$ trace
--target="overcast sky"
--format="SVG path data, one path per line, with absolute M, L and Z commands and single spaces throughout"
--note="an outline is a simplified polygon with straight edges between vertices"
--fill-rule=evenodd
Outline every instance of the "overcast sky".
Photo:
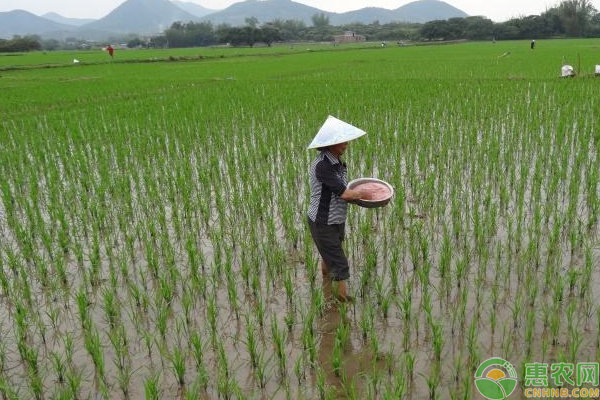
M 0 0 L 0 11 L 9 11 L 15 9 L 24 9 L 39 15 L 52 11 L 67 17 L 90 18 L 101 18 L 125 0 Z M 447 2 L 471 15 L 484 15 L 495 21 L 503 21 L 516 16 L 534 14 L 538 14 L 559 2 L 558 0 L 445 0 Z M 411 1 L 409 0 L 294 0 L 326 11 L 343 12 L 368 7 L 379 7 L 391 9 L 397 8 Z M 240 0 L 187 0 L 212 9 L 222 9 Z M 591 1 L 599 9 L 600 0 Z

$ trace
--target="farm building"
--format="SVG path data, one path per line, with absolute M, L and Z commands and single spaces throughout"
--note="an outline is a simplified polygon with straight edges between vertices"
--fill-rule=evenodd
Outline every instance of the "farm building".
M 360 42 L 364 42 L 365 40 L 365 36 L 356 34 L 354 32 L 350 31 L 346 31 L 343 35 L 335 35 L 333 40 L 337 43 L 343 43 Z

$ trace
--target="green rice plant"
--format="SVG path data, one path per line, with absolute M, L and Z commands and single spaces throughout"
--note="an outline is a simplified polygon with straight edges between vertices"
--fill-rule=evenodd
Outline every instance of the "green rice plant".
M 160 382 L 160 377 L 159 373 L 151 372 L 151 374 L 144 379 L 144 391 L 146 400 L 159 400 L 161 397 Z
M 160 336 L 163 340 L 166 340 L 166 337 L 170 312 L 168 303 L 163 302 L 161 301 L 157 306 L 156 325 L 160 334 Z
M 240 309 L 237 290 L 236 282 L 232 272 L 227 277 L 227 288 L 229 301 L 232 308 L 237 319 L 239 319 L 239 309 Z
M 303 331 L 302 338 L 303 347 L 304 351 L 308 356 L 309 365 L 313 366 L 314 368 L 317 352 L 315 339 L 314 332 L 310 329 L 306 329 L 306 327 Z
M 443 325 L 439 323 L 434 323 L 431 325 L 432 331 L 432 341 L 434 353 L 434 358 L 438 363 L 441 362 L 441 356 L 444 344 L 444 338 Z
M 584 339 L 581 334 L 580 330 L 573 326 L 569 331 L 569 336 L 570 335 L 568 343 L 569 343 L 569 361 L 572 363 L 576 363 L 579 350 Z
M 406 352 L 404 355 L 404 359 L 405 373 L 407 378 L 409 382 L 412 382 L 414 378 L 414 370 L 416 359 L 416 355 L 410 352 Z
M 162 299 L 168 308 L 171 304 L 175 295 L 173 285 L 171 280 L 166 276 L 159 276 L 158 280 L 159 284 L 159 289 L 158 293 L 159 293 Z
M 251 277 L 251 287 L 253 296 L 256 297 L 260 296 L 261 290 L 261 279 L 259 271 L 255 271 L 255 272 Z
M 26 342 L 29 337 L 29 312 L 27 307 L 23 305 L 20 301 L 17 301 L 15 305 L 14 319 L 16 330 L 16 334 L 20 342 Z
M 151 332 L 147 330 L 143 329 L 141 333 L 147 354 L 149 359 L 152 359 L 152 349 L 154 345 L 155 341 L 155 335 Z
M 43 378 L 38 371 L 29 366 L 28 377 L 29 382 L 29 386 L 32 392 L 35 399 L 38 400 L 44 400 L 44 391 Z
M 284 274 L 283 283 L 286 295 L 287 300 L 289 305 L 292 306 L 294 302 L 293 280 L 291 275 L 289 269 L 285 269 Z
M 66 380 L 69 391 L 71 398 L 76 399 L 80 399 L 80 392 L 83 380 L 83 371 L 72 367 L 66 372 Z
M 4 373 L 7 365 L 7 351 L 6 346 L 4 342 L 0 341 L 0 375 Z
M 257 319 L 260 328 L 264 328 L 265 313 L 266 313 L 263 297 L 259 295 L 256 300 L 255 315 Z
M 218 346 L 217 354 L 218 356 L 218 360 L 217 358 L 220 374 L 228 380 L 230 376 L 230 371 L 229 362 L 222 341 L 219 341 Z
M 298 385 L 299 386 L 301 385 L 302 381 L 306 380 L 305 363 L 302 355 L 298 357 L 294 363 L 294 373 L 296 377 Z
M 181 304 L 183 311 L 186 324 L 189 330 L 189 328 L 192 322 L 192 310 L 194 306 L 194 297 L 192 293 L 192 289 L 186 285 L 182 291 L 181 300 Z
M 192 353 L 196 366 L 197 374 L 197 379 L 196 383 L 203 389 L 205 390 L 208 384 L 209 375 L 204 362 L 205 352 L 206 351 L 205 346 L 202 341 L 201 337 L 198 331 L 194 331 L 191 336 L 190 340 Z
M 404 375 L 401 370 L 397 370 L 394 375 L 391 383 L 382 394 L 382 398 L 385 400 L 390 400 L 395 399 L 404 398 L 408 390 L 407 385 L 406 379 Z
M 395 246 L 392 251 L 391 259 L 389 265 L 390 271 L 391 291 L 394 296 L 398 294 L 398 284 L 400 268 L 400 263 L 399 248 Z
M 589 287 L 592 280 L 592 275 L 594 267 L 593 266 L 593 261 L 592 250 L 588 244 L 585 251 L 585 263 L 581 279 L 580 280 L 580 299 L 584 299 L 586 295 L 589 291 Z
M 118 300 L 115 295 L 112 289 L 105 289 L 103 292 L 103 303 L 106 320 L 107 323 L 111 329 L 115 329 L 117 323 L 120 317 L 120 306 Z
M 176 346 L 173 350 L 170 356 L 171 366 L 174 373 L 176 379 L 181 389 L 185 386 L 186 363 L 187 355 L 183 350 Z
M 245 318 L 246 322 L 246 343 L 247 351 L 250 357 L 250 363 L 252 368 L 256 368 L 258 364 L 258 343 L 256 335 L 256 327 L 252 321 L 249 315 L 246 314 Z
M 61 386 L 65 384 L 65 378 L 67 370 L 67 366 L 61 356 L 55 352 L 52 352 L 50 356 L 52 361 L 52 366 L 58 382 Z
M 477 325 L 475 320 L 473 320 L 470 325 L 467 338 L 467 346 L 469 354 L 469 365 L 471 370 L 475 370 L 480 361 L 479 348 L 477 341 L 477 337 L 476 333 L 477 329 Z
M 196 382 L 190 386 L 185 392 L 185 400 L 195 400 L 201 398 L 202 398 L 203 391 L 202 384 L 197 382 Z
M 341 377 L 342 385 L 342 391 L 346 399 L 357 400 L 360 398 L 359 393 L 357 388 L 357 384 L 356 380 L 349 380 L 345 372 L 343 372 Z M 377 382 L 374 383 L 375 379 L 371 379 L 367 388 L 367 398 L 377 398 L 378 392 Z M 377 372 L 376 372 L 374 376 L 377 376 Z M 361 395 L 365 395 L 362 392 Z
M 267 370 L 267 362 L 265 359 L 265 353 L 261 351 L 257 355 L 256 366 L 254 370 L 255 376 L 257 381 L 260 388 L 264 390 L 266 387 L 269 374 Z
M 361 330 L 363 342 L 367 340 L 369 334 L 373 331 L 374 321 L 374 315 L 373 310 L 369 302 L 366 302 L 362 309 L 361 318 L 359 323 Z
M 210 328 L 211 338 L 213 345 L 216 349 L 215 342 L 216 344 L 217 328 L 217 305 L 215 297 L 216 295 L 214 292 L 208 299 L 206 306 L 206 317 L 208 321 L 208 324 Z
M 130 399 L 130 389 L 129 389 L 131 381 L 133 374 L 133 372 L 129 363 L 125 363 L 123 366 L 118 368 L 117 373 L 117 380 L 118 386 L 125 399 Z
M 90 328 L 91 319 L 89 313 L 89 305 L 85 291 L 82 287 L 78 293 L 77 292 L 76 299 L 79 316 L 82 328 L 84 331 Z
M 425 380 L 428 388 L 429 396 L 429 400 L 433 400 L 437 399 L 437 393 L 438 387 L 441 382 L 441 369 L 440 364 L 437 362 L 432 365 L 430 374 L 428 376 L 421 374 Z
M 293 310 L 289 310 L 284 317 L 284 322 L 287 328 L 289 334 L 290 333 L 291 333 L 293 329 L 295 322 L 295 317 L 296 319 L 295 313 Z
M 400 308 L 401 306 L 403 320 L 405 324 L 405 326 L 409 326 L 411 320 L 412 312 L 412 291 L 413 287 L 411 282 L 406 282 L 401 299 Z
M 286 332 L 285 330 L 280 330 L 276 318 L 271 318 L 271 335 L 273 340 L 274 350 L 278 360 L 279 371 L 283 380 L 287 375 L 286 367 L 287 361 L 287 355 L 285 350 Z
M 318 367 L 315 372 L 316 374 L 316 384 L 318 395 L 319 400 L 326 400 L 327 398 L 327 388 L 325 378 L 325 374 L 322 368 Z
M 517 329 L 519 325 L 521 315 L 524 309 L 524 300 L 522 295 L 518 294 L 513 306 L 512 310 L 513 326 L 514 329 Z
M 10 400 L 19 400 L 22 398 L 20 395 L 19 391 L 15 390 L 15 388 L 13 384 L 11 384 L 3 374 L 1 377 L 0 375 L 0 392 L 5 399 Z
M 105 368 L 104 357 L 102 349 L 102 345 L 98 329 L 94 328 L 89 331 L 84 332 L 84 337 L 85 347 L 89 354 L 93 362 L 95 370 L 96 375 L 101 383 L 105 381 Z
M 335 376 L 340 377 L 342 369 L 342 343 L 336 338 L 334 342 L 331 358 L 331 365 Z

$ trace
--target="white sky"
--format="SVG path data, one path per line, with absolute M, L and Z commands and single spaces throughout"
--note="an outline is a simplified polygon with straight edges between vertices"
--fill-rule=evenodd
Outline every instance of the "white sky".
M 102 18 L 125 0 L 0 0 L 0 12 L 16 9 L 23 9 L 38 15 L 53 11 L 67 17 L 88 18 Z M 560 0 L 492 0 L 488 1 L 478 0 L 444 0 L 470 15 L 484 15 L 495 21 L 503 21 L 516 16 L 535 14 L 539 14 L 548 8 L 557 4 Z M 326 11 L 343 12 L 368 7 L 378 7 L 394 9 L 410 2 L 412 0 L 294 0 Z M 223 9 L 240 0 L 187 0 L 212 9 Z M 600 0 L 593 0 L 592 2 L 596 8 L 600 8 Z

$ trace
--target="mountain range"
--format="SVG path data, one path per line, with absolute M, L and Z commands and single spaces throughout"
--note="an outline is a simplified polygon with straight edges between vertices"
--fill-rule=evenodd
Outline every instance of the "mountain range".
M 243 2 L 236 3 L 221 11 L 205 16 L 200 20 L 209 21 L 215 24 L 225 23 L 233 25 L 243 25 L 247 17 L 256 17 L 260 23 L 272 21 L 276 19 L 292 19 L 301 20 L 308 25 L 312 24 L 312 16 L 317 13 L 322 13 L 328 16 L 332 25 L 342 25 L 356 22 L 365 24 L 369 24 L 375 21 L 382 23 L 397 22 L 416 22 L 421 23 L 438 19 L 447 19 L 455 17 L 467 17 L 466 13 L 443 1 L 437 0 L 420 0 L 412 2 L 393 10 L 370 7 L 343 13 L 332 13 L 289 0 L 247 0 Z
M 220 10 L 215 10 L 206 8 L 196 3 L 191 2 L 187 2 L 176 0 L 172 0 L 173 4 L 193 15 L 200 18 L 206 15 L 214 13 Z
M 53 12 L 48 13 L 44 14 L 40 17 L 62 24 L 67 25 L 77 26 L 81 26 L 95 21 L 94 19 L 72 18 L 65 17 L 57 13 Z
M 62 39 L 69 37 L 93 40 L 102 40 L 112 35 L 132 33 L 142 35 L 150 35 L 160 33 L 174 22 L 209 21 L 216 25 L 226 23 L 234 26 L 245 24 L 245 18 L 254 17 L 261 23 L 282 19 L 302 20 L 306 25 L 312 25 L 311 17 L 319 12 L 328 16 L 332 25 L 339 25 L 357 22 L 367 24 L 377 21 L 381 23 L 397 22 L 424 22 L 437 19 L 446 19 L 454 17 L 467 17 L 466 13 L 441 0 L 420 0 L 412 2 L 393 10 L 370 7 L 344 13 L 328 12 L 290 0 L 247 0 L 236 3 L 223 10 L 210 10 L 195 3 L 176 0 L 127 0 L 103 18 L 96 20 L 68 18 L 55 13 L 47 13 L 40 17 L 23 10 L 15 10 L 7 12 L 0 12 L 0 38 L 9 38 L 14 35 L 37 34 L 43 37 Z

